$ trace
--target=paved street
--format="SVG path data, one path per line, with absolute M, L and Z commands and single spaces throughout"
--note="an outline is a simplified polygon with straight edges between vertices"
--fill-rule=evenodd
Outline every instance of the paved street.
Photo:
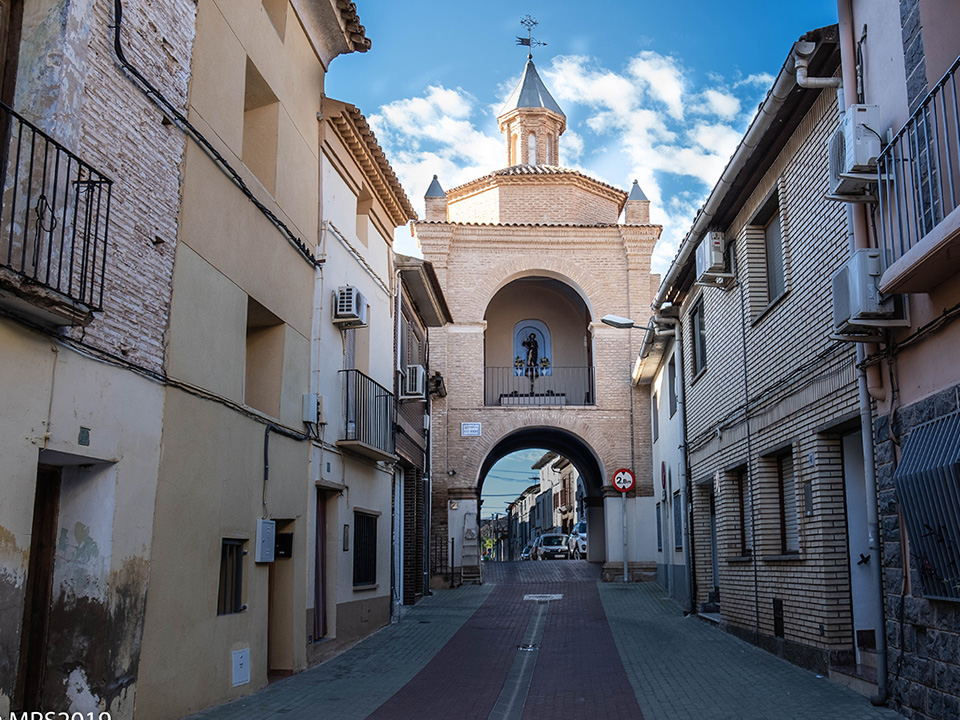
M 484 564 L 486 585 L 439 591 L 410 610 L 400 623 L 387 627 L 345 653 L 309 671 L 275 683 L 249 697 L 195 715 L 196 720 L 235 720 L 252 718 L 423 719 L 442 718 L 519 719 L 640 718 L 647 720 L 876 720 L 902 717 L 890 710 L 873 708 L 864 697 L 755 648 L 694 617 L 686 618 L 655 584 L 620 585 L 599 583 L 599 569 L 581 560 Z

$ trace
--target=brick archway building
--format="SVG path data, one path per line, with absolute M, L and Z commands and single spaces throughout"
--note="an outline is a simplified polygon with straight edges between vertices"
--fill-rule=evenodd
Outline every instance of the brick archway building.
M 616 329 L 599 323 L 604 314 L 646 318 L 660 278 L 650 274 L 650 256 L 662 229 L 649 223 L 649 203 L 635 183 L 631 194 L 580 173 L 554 165 L 566 119 L 539 77 L 531 60 L 498 120 L 505 136 L 507 167 L 444 193 L 436 177 L 425 197 L 427 217 L 413 226 L 425 258 L 434 265 L 455 322 L 430 331 L 431 368 L 443 375 L 447 396 L 435 398 L 432 408 L 432 537 L 455 541 L 454 565 L 468 572 L 477 554 L 470 526 L 476 521 L 486 461 L 508 437 L 521 437 L 538 447 L 532 427 L 563 433 L 596 460 L 603 486 L 593 488 L 591 504 L 598 509 L 620 498 L 610 485 L 610 475 L 619 467 L 633 468 L 638 481 L 629 501 L 627 557 L 632 573 L 646 575 L 656 569 L 650 546 L 645 498 L 652 498 L 648 389 L 632 387 L 631 370 L 641 344 L 644 329 Z M 611 573 L 624 566 L 619 504 L 591 540 L 593 561 L 606 561 Z M 516 335 L 525 322 L 541 329 L 536 368 L 531 368 Z

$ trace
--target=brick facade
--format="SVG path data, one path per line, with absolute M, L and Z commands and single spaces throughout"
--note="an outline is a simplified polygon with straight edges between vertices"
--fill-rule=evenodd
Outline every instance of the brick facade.
M 448 497 L 477 497 L 482 464 L 504 439 L 526 427 L 556 428 L 595 454 L 602 472 L 608 475 L 618 467 L 649 467 L 649 395 L 645 388 L 630 390 L 630 368 L 639 348 L 640 333 L 612 329 L 597 322 L 601 315 L 641 313 L 649 305 L 655 285 L 650 272 L 650 256 L 661 229 L 653 225 L 531 225 L 547 221 L 570 200 L 564 185 L 552 182 L 553 176 L 532 173 L 510 178 L 519 196 L 531 199 L 518 218 L 501 212 L 500 223 L 480 225 L 452 222 L 421 222 L 414 225 L 425 258 L 433 262 L 456 323 L 430 331 L 431 363 L 444 375 L 448 397 L 435 400 L 432 417 L 433 479 L 432 536 L 447 539 Z M 568 286 L 586 305 L 595 379 L 595 405 L 561 407 L 501 407 L 484 405 L 484 343 L 487 307 L 498 291 L 518 278 L 549 278 Z M 615 195 L 599 183 L 583 178 L 596 186 L 593 212 L 616 217 Z M 461 437 L 461 422 L 482 422 L 481 437 Z M 638 473 L 637 495 L 652 496 L 652 481 L 647 473 Z M 449 216 L 462 217 L 455 201 L 450 201 Z M 573 207 L 584 219 L 590 212 Z M 621 205 L 627 194 L 617 191 Z
M 853 640 L 841 439 L 856 416 L 857 400 L 853 345 L 830 340 L 831 276 L 847 255 L 844 207 L 821 200 L 827 186 L 827 141 L 836 126 L 837 106 L 833 93 L 823 91 L 741 206 L 727 231 L 736 283 L 727 289 L 692 287 L 683 302 L 688 454 L 692 483 L 692 529 L 695 602 L 706 603 L 718 585 L 722 625 L 728 630 L 804 666 L 824 672 L 833 664 L 848 664 L 853 653 Z M 786 291 L 771 299 L 764 232 L 770 211 L 779 215 Z M 706 362 L 699 374 L 692 364 L 694 336 L 690 313 L 698 306 L 706 329 Z M 740 482 L 752 499 L 752 552 L 743 553 L 745 521 L 741 519 Z M 715 503 L 718 578 L 714 578 L 711 532 L 711 495 Z

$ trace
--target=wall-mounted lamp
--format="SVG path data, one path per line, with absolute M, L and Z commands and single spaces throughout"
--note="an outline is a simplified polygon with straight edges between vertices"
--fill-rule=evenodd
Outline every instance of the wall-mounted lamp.
M 601 322 L 608 325 L 616 328 L 625 329 L 633 328 L 635 324 L 631 319 L 619 316 L 609 314 L 601 317 Z
M 447 471 L 448 476 L 455 476 L 457 473 L 458 472 L 454 469 L 452 469 Z

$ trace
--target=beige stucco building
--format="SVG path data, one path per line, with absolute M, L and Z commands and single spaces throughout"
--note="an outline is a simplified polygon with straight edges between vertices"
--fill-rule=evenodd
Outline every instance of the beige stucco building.
M 443 374 L 448 395 L 433 402 L 433 532 L 449 545 L 453 539 L 454 564 L 468 579 L 478 562 L 476 549 L 478 502 L 483 479 L 495 461 L 517 449 L 538 447 L 562 453 L 576 465 L 587 489 L 590 560 L 607 563 L 608 574 L 623 573 L 624 546 L 635 578 L 652 574 L 654 562 L 646 537 L 653 532 L 652 511 L 644 518 L 640 498 L 653 496 L 649 474 L 637 472 L 637 485 L 628 502 L 628 536 L 624 544 L 619 494 L 610 485 L 616 469 L 649 467 L 648 392 L 630 387 L 631 359 L 639 350 L 640 332 L 603 326 L 599 318 L 609 313 L 625 316 L 646 311 L 656 286 L 650 273 L 650 255 L 661 229 L 649 223 L 649 202 L 555 163 L 566 119 L 542 82 L 531 59 L 499 118 L 504 135 L 507 167 L 445 192 L 435 181 L 426 194 L 426 218 L 413 226 L 425 258 L 434 266 L 456 322 L 430 332 L 433 366 Z
M 191 138 L 182 165 L 182 201 L 178 218 L 170 316 L 166 334 L 162 448 L 149 569 L 149 584 L 136 701 L 137 718 L 159 718 L 185 714 L 265 686 L 269 677 L 302 671 L 313 658 L 314 620 L 316 566 L 319 457 L 341 437 L 341 377 L 343 349 L 338 332 L 334 360 L 324 353 L 324 329 L 331 329 L 331 303 L 321 279 L 331 259 L 322 227 L 324 188 L 323 82 L 329 64 L 337 55 L 368 47 L 353 10 L 328 2 L 205 2 L 197 4 L 196 35 L 186 112 Z M 329 602 L 325 637 L 344 636 L 336 608 L 344 602 L 337 588 L 344 571 L 333 561 L 323 600 Z M 364 506 L 389 513 L 389 479 L 379 497 L 361 497 Z M 390 317 L 389 293 L 369 293 L 375 314 Z M 386 275 L 388 247 L 379 248 L 380 271 Z M 379 539 L 375 550 L 389 556 L 389 538 Z M 341 535 L 324 524 L 332 549 Z M 390 381 L 389 359 L 379 372 Z M 352 277 L 348 262 L 339 271 Z M 323 461 L 338 463 L 330 451 Z M 390 343 L 390 324 L 383 333 Z

